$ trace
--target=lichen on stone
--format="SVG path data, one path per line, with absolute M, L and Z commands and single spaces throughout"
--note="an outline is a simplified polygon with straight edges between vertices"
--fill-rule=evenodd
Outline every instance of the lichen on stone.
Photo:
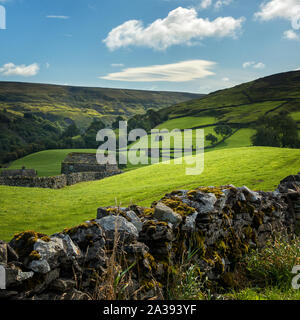
M 191 207 L 185 203 L 180 199 L 178 197 L 172 196 L 173 197 L 169 198 L 166 197 L 162 199 L 162 203 L 169 207 L 170 208 L 175 212 L 179 214 L 180 216 L 185 217 L 189 215 L 194 213 L 196 210 L 196 209 Z

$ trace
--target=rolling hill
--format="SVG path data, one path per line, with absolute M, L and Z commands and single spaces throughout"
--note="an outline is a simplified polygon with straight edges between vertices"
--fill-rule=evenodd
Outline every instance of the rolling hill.
M 254 123 L 261 115 L 268 114 L 275 114 L 283 110 L 288 111 L 295 120 L 300 121 L 300 71 L 294 71 L 285 73 L 277 74 L 239 85 L 235 87 L 215 92 L 208 95 L 201 99 L 196 99 L 171 106 L 159 111 L 159 114 L 168 115 L 168 126 L 174 126 L 174 121 L 178 125 L 186 126 L 186 122 L 189 122 L 188 117 L 195 118 L 189 127 L 203 127 L 218 123 L 226 123 L 235 126 L 249 126 Z
M 204 129 L 205 136 L 208 134 L 214 134 L 218 138 L 218 142 L 212 149 L 232 147 L 244 147 L 252 145 L 251 138 L 255 133 L 258 126 L 257 122 L 260 117 L 266 115 L 273 116 L 278 114 L 283 111 L 287 112 L 298 124 L 300 138 L 300 71 L 294 71 L 285 73 L 277 74 L 246 83 L 227 89 L 214 92 L 200 99 L 195 99 L 177 104 L 173 106 L 158 110 L 155 116 L 156 129 L 166 129 L 170 130 L 177 129 L 195 129 L 200 128 Z M 232 134 L 224 139 L 214 133 L 214 128 L 219 125 L 229 125 L 233 130 Z M 211 142 L 205 140 L 205 146 L 211 148 Z M 149 127 L 149 121 L 144 120 L 145 124 L 145 128 Z M 140 121 L 139 125 L 143 126 L 143 120 L 138 119 L 138 116 L 134 116 Z
M 205 154 L 205 170 L 200 176 L 186 176 L 186 164 L 178 165 L 157 164 L 138 169 L 98 181 L 83 183 L 57 190 L 32 188 L 21 188 L 0 186 L 0 219 L 1 223 L 0 234 L 0 239 L 8 240 L 17 232 L 33 229 L 47 234 L 51 234 L 64 228 L 73 226 L 86 220 L 95 218 L 96 209 L 101 206 L 108 206 L 117 204 L 126 205 L 133 203 L 148 206 L 153 202 L 172 190 L 187 189 L 199 186 L 221 185 L 232 184 L 239 186 L 246 185 L 250 188 L 258 190 L 274 190 L 280 181 L 287 176 L 299 172 L 300 162 L 300 149 L 287 149 L 253 147 L 249 148 L 236 148 L 209 152 Z M 238 170 L 232 170 L 238 166 Z
M 56 121 L 68 120 L 75 121 L 76 125 L 80 127 L 87 127 L 93 118 L 100 118 L 106 122 L 110 122 L 117 116 L 124 116 L 125 118 L 138 114 L 142 114 L 151 108 L 155 110 L 189 100 L 201 97 L 204 95 L 186 93 L 130 90 L 120 89 L 96 88 L 68 86 L 29 83 L 9 82 L 0 82 L 0 111 L 5 109 L 9 112 L 21 116 L 28 112 L 53 122 Z
M 47 149 L 60 148 L 72 148 L 72 144 L 77 148 L 87 147 L 73 139 L 62 141 L 62 134 L 69 125 L 76 125 L 82 134 L 97 118 L 106 125 L 111 124 L 119 115 L 125 119 L 136 114 L 143 114 L 150 109 L 155 110 L 194 98 L 204 96 L 200 95 L 187 93 L 165 92 L 97 88 L 62 86 L 43 84 L 6 82 L 0 82 L 0 164 L 12 161 L 31 153 Z M 93 133 L 91 140 L 95 141 Z

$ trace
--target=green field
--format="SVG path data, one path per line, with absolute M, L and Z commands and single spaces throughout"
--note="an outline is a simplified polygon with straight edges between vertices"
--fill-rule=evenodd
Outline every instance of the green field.
M 156 127 L 158 129 L 166 129 L 170 130 L 177 129 L 184 129 L 195 128 L 197 127 L 210 125 L 215 123 L 216 119 L 213 117 L 181 117 L 183 118 L 178 118 L 169 120 Z
M 256 130 L 248 128 L 244 128 L 246 129 L 241 129 L 236 132 L 231 136 L 224 141 L 219 144 L 215 147 L 210 150 L 215 150 L 227 148 L 229 148 L 248 147 L 252 145 L 251 138 L 254 134 L 255 134 Z
M 246 185 L 252 189 L 267 190 L 274 190 L 281 180 L 288 175 L 299 172 L 300 164 L 300 150 L 294 149 L 261 148 L 253 147 L 249 148 L 224 149 L 205 153 L 205 169 L 201 176 L 186 176 L 185 165 L 171 165 L 161 164 L 149 166 L 98 181 L 82 183 L 59 190 L 28 188 L 21 188 L 0 186 L 0 218 L 1 224 L 0 239 L 10 240 L 14 233 L 30 229 L 34 229 L 43 233 L 50 234 L 80 223 L 86 220 L 95 218 L 98 206 L 106 206 L 118 204 L 125 205 L 133 203 L 149 206 L 152 202 L 159 199 L 166 193 L 176 189 L 190 188 L 201 186 L 232 184 L 239 186 Z
M 225 141 L 221 142 L 222 141 L 222 137 L 214 132 L 215 126 L 211 126 L 203 128 L 204 132 L 204 137 L 209 134 L 215 135 L 218 139 L 220 143 L 213 147 L 209 149 L 209 151 L 226 148 L 230 148 L 245 147 L 252 146 L 251 137 L 255 134 L 256 130 L 250 128 L 240 129 L 235 132 L 229 137 Z M 163 142 L 155 142 L 156 135 L 153 135 L 152 140 L 150 135 L 141 138 L 138 143 L 133 143 L 130 147 L 135 146 L 141 148 L 150 148 L 153 144 L 153 147 L 158 147 L 163 148 Z M 171 135 L 170 146 L 171 149 L 184 143 L 184 132 L 179 132 Z M 192 138 L 186 138 L 185 140 L 187 144 L 191 145 L 196 146 L 196 129 L 193 130 Z M 211 145 L 210 141 L 204 140 L 204 147 L 210 147 Z M 170 135 L 164 135 L 166 139 Z M 153 139 L 155 144 L 152 143 Z
M 29 155 L 21 159 L 19 159 L 13 162 L 9 169 L 19 169 L 23 166 L 29 169 L 33 169 L 37 170 L 39 176 L 53 176 L 57 175 L 61 173 L 61 162 L 66 158 L 67 154 L 73 152 L 96 153 L 96 149 L 64 149 L 62 150 L 51 150 L 43 151 Z
M 50 150 L 38 152 L 27 156 L 13 162 L 9 168 L 12 169 L 19 169 L 24 166 L 29 169 L 29 168 L 37 170 L 39 176 L 53 176 L 61 174 L 61 163 L 69 153 L 74 152 L 96 153 L 96 149 L 64 149 L 62 150 Z M 256 131 L 252 129 L 240 129 L 225 141 L 212 148 L 207 151 L 211 151 L 219 149 L 229 148 L 246 147 L 251 146 L 251 137 Z M 151 145 L 151 141 L 150 136 L 146 136 L 141 139 L 138 147 L 146 148 L 148 147 L 147 142 L 149 143 L 149 148 Z M 215 134 L 221 141 L 221 137 L 216 135 L 213 131 L 214 127 L 206 127 L 204 130 L 204 135 L 211 133 Z M 175 141 L 180 142 L 181 137 L 179 133 L 178 135 L 175 135 L 175 140 L 173 138 L 170 145 L 173 149 Z M 135 169 L 143 165 L 132 165 L 129 163 L 124 171 Z M 188 140 L 191 144 L 196 145 L 196 137 L 195 130 L 193 130 L 193 138 Z M 209 146 L 211 142 L 205 141 L 205 147 Z M 160 142 L 158 146 L 162 147 L 162 142 Z M 135 146 L 134 142 L 131 146 Z

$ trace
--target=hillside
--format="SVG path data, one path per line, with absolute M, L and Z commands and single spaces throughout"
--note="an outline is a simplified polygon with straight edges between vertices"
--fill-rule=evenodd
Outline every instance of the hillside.
M 4 82 L 0 82 L 0 164 L 12 161 L 31 153 L 47 149 L 95 147 L 95 132 L 90 132 L 91 145 L 87 145 L 80 139 L 85 130 L 89 128 L 96 119 L 106 125 L 111 124 L 119 115 L 125 119 L 136 114 L 143 114 L 151 108 L 155 110 L 197 97 L 201 97 L 202 95 L 183 93 L 130 90 L 95 88 L 63 86 L 43 84 Z M 72 139 L 72 135 L 62 139 L 62 134 L 71 124 L 77 126 L 80 131 L 76 134 L 78 139 Z M 98 130 L 101 128 L 97 123 L 93 126 Z
M 59 190 L 28 188 L 21 188 L 0 186 L 1 220 L 0 239 L 8 240 L 17 232 L 27 230 L 34 230 L 48 234 L 56 232 L 66 227 L 70 227 L 78 224 L 85 220 L 93 218 L 96 210 L 100 206 L 108 206 L 115 202 L 123 206 L 133 203 L 147 206 L 167 193 L 173 190 L 194 188 L 199 186 L 224 185 L 231 183 L 237 186 L 245 185 L 255 190 L 274 190 L 280 180 L 291 174 L 299 173 L 300 161 L 300 150 L 296 149 L 264 148 L 238 148 L 208 152 L 205 156 L 205 171 L 199 176 L 186 176 L 186 165 L 168 165 L 162 164 L 152 165 L 98 181 L 82 183 Z M 238 165 L 239 170 L 233 170 Z
M 195 99 L 177 104 L 157 111 L 151 119 L 135 116 L 129 121 L 142 127 L 149 131 L 149 124 L 154 124 L 152 128 L 173 130 L 174 129 L 193 129 L 200 128 L 204 129 L 205 135 L 214 134 L 218 140 L 216 144 L 206 141 L 204 142 L 206 147 L 215 149 L 233 147 L 244 147 L 252 145 L 251 138 L 256 132 L 259 118 L 266 115 L 271 116 L 277 115 L 283 111 L 285 112 L 298 123 L 299 133 L 300 138 L 300 71 L 296 71 L 273 75 L 231 88 L 214 92 L 200 99 Z M 218 125 L 229 125 L 232 129 L 232 133 L 225 138 L 215 133 L 214 130 Z M 145 142 L 148 138 L 143 138 Z
M 193 123 L 193 127 L 206 125 L 218 122 L 224 122 L 234 124 L 247 124 L 255 122 L 260 115 L 267 113 L 277 113 L 283 109 L 291 113 L 294 118 L 300 121 L 300 71 L 277 74 L 263 78 L 228 89 L 223 90 L 212 93 L 203 98 L 181 103 L 171 107 L 166 108 L 160 111 L 161 114 L 168 114 L 170 119 L 188 116 L 206 118 L 207 122 L 202 124 L 203 120 L 199 119 L 199 123 Z M 214 119 L 207 119 L 212 116 Z
M 204 95 L 186 93 L 130 90 L 119 89 L 97 88 L 67 86 L 44 84 L 9 82 L 0 82 L 0 111 L 4 109 L 11 113 L 22 116 L 27 112 L 31 112 L 35 115 L 51 121 L 72 120 L 80 127 L 87 127 L 93 118 L 100 118 L 110 123 L 115 117 L 120 115 L 126 117 L 138 114 L 142 114 L 150 108 L 155 110 L 173 105 L 177 103 L 200 97 Z

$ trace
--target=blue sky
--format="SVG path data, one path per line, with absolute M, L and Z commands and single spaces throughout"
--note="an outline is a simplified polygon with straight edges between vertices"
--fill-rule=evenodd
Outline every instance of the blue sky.
M 89 86 L 154 90 L 183 91 L 202 93 L 207 93 L 268 75 L 300 68 L 299 50 L 300 46 L 300 0 L 110 0 L 0 0 L 0 4 L 6 9 L 6 29 L 0 29 L 0 81 L 19 81 Z

